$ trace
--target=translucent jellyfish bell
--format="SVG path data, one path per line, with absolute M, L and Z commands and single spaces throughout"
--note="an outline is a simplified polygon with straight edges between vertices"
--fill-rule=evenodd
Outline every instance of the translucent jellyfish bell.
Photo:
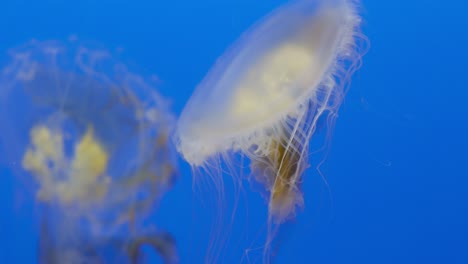
M 192 166 L 210 168 L 222 157 L 229 163 L 229 152 L 241 152 L 251 160 L 251 169 L 256 180 L 263 185 L 269 194 L 269 210 L 270 220 L 279 223 L 294 215 L 296 206 L 302 206 L 303 200 L 300 188 L 301 177 L 308 163 L 307 159 L 309 142 L 316 128 L 318 119 L 327 115 L 332 122 L 343 98 L 347 81 L 359 65 L 363 51 L 359 46 L 364 39 L 360 32 L 361 19 L 357 13 L 357 2 L 348 0 L 300 0 L 282 7 L 267 16 L 245 34 L 221 57 L 195 91 L 183 111 L 178 123 L 175 138 L 178 150 Z
M 0 114 L 1 144 L 18 178 L 30 187 L 40 207 L 41 230 L 40 239 L 40 263 L 136 263 L 142 245 L 149 244 L 157 250 L 166 262 L 177 262 L 174 242 L 168 233 L 148 227 L 147 222 L 159 200 L 173 185 L 177 173 L 174 152 L 167 139 L 172 130 L 175 118 L 169 111 L 166 101 L 158 94 L 150 80 L 132 72 L 116 59 L 116 55 L 102 48 L 84 45 L 73 39 L 69 42 L 33 41 L 10 52 L 11 58 L 0 74 Z

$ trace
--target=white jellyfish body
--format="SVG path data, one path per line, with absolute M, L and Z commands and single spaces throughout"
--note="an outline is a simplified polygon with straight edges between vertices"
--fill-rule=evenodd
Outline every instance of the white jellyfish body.
M 69 42 L 49 41 L 32 41 L 19 48 L 10 51 L 11 59 L 0 71 L 0 145 L 6 152 L 11 163 L 16 164 L 16 177 L 33 186 L 34 199 L 41 205 L 41 227 L 39 257 L 40 263 L 137 263 L 131 259 L 138 256 L 142 244 L 153 244 L 167 263 L 178 263 L 173 243 L 168 234 L 149 230 L 145 223 L 164 194 L 172 188 L 177 174 L 174 152 L 167 139 L 172 130 L 175 119 L 168 109 L 165 101 L 154 88 L 150 80 L 131 71 L 106 49 L 84 45 L 73 39 Z
M 269 220 L 279 223 L 294 215 L 297 207 L 303 204 L 302 194 L 300 190 L 301 177 L 306 167 L 309 142 L 316 128 L 317 120 L 322 116 L 334 117 L 344 96 L 347 80 L 359 65 L 363 50 L 358 46 L 363 39 L 359 29 L 361 20 L 357 13 L 357 2 L 347 0 L 302 0 L 286 5 L 267 16 L 240 38 L 226 54 L 222 56 L 196 90 L 185 107 L 179 120 L 175 137 L 178 151 L 194 167 L 211 167 L 209 162 L 228 157 L 227 152 L 239 152 L 247 156 L 251 161 L 251 169 L 256 180 L 264 186 L 269 195 Z
M 224 186 L 222 181 L 224 168 L 228 169 L 231 176 L 242 175 L 244 158 L 238 159 L 238 153 L 250 160 L 250 174 L 252 179 L 263 187 L 268 203 L 268 228 L 263 253 L 263 261 L 269 264 L 273 239 L 281 223 L 295 216 L 297 209 L 302 207 L 304 203 L 301 188 L 303 173 L 308 166 L 309 142 L 315 132 L 319 118 L 325 121 L 329 127 L 333 126 L 337 112 L 344 96 L 351 76 L 359 66 L 367 44 L 366 39 L 360 32 L 361 19 L 358 13 L 358 0 L 299 0 L 281 7 L 264 18 L 245 33 L 216 63 L 197 88 L 183 110 L 178 122 L 174 137 L 178 151 L 195 170 L 204 169 L 222 193 Z M 241 161 L 240 167 L 235 168 L 234 162 Z M 225 237 L 213 241 L 226 241 Z M 230 230 L 222 230 L 224 236 Z M 238 168 L 240 172 L 231 171 Z

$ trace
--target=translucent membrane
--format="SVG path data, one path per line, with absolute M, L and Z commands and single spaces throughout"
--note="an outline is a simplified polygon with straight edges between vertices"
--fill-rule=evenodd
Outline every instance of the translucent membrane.
M 332 126 L 345 93 L 348 82 L 352 74 L 360 65 L 366 41 L 360 32 L 361 19 L 357 12 L 358 2 L 347 0 L 303 0 L 293 2 L 278 9 L 267 16 L 245 33 L 216 63 L 194 92 L 184 109 L 177 125 L 175 140 L 179 152 L 193 167 L 205 169 L 215 182 L 220 182 L 221 160 L 231 168 L 235 167 L 233 153 L 240 154 L 249 159 L 252 178 L 263 186 L 267 195 L 269 214 L 268 221 L 270 228 L 266 248 L 270 246 L 273 230 L 272 226 L 283 222 L 295 216 L 297 208 L 304 205 L 301 189 L 302 177 L 308 164 L 309 143 L 316 130 L 318 119 L 327 120 L 327 125 Z M 231 171 L 232 177 L 237 174 Z
M 33 41 L 19 48 L 10 51 L 10 59 L 0 73 L 0 121 L 1 139 L 9 164 L 16 164 L 16 176 L 33 192 L 40 209 L 40 263 L 137 263 L 141 257 L 140 247 L 146 243 L 158 251 L 166 262 L 177 262 L 174 239 L 166 232 L 147 227 L 147 222 L 159 200 L 173 185 L 177 172 L 173 151 L 167 139 L 173 128 L 174 117 L 169 111 L 164 100 L 153 87 L 151 81 L 132 72 L 116 59 L 116 55 L 100 48 L 85 46 L 74 39 L 67 42 L 48 41 L 44 42 Z

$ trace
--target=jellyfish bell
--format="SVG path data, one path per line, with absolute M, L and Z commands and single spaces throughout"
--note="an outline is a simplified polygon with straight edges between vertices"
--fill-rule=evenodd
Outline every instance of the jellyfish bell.
M 264 262 L 269 262 L 270 251 L 275 234 L 282 223 L 295 216 L 298 208 L 302 208 L 304 203 L 301 187 L 304 172 L 308 166 L 309 144 L 319 122 L 325 120 L 328 126 L 332 126 L 352 74 L 360 65 L 361 58 L 365 51 L 366 40 L 360 31 L 361 18 L 358 14 L 358 2 L 347 0 L 300 0 L 285 5 L 264 18 L 243 35 L 217 62 L 199 85 L 186 105 L 179 119 L 174 137 L 177 149 L 192 167 L 205 169 L 219 188 L 223 188 L 222 180 L 223 164 L 232 169 L 239 155 L 250 160 L 250 178 L 264 189 L 268 204 L 268 224 L 266 241 L 263 251 Z M 232 176 L 237 177 L 238 173 L 231 171 Z
M 87 44 L 76 39 L 68 41 L 32 41 L 10 52 L 10 59 L 0 71 L 0 144 L 10 160 L 15 161 L 18 168 L 15 172 L 15 177 L 28 184 L 39 209 L 41 226 L 39 260 L 46 263 L 92 262 L 99 255 L 104 254 L 102 263 L 136 263 L 122 261 L 109 261 L 112 257 L 103 253 L 111 251 L 116 255 L 136 254 L 142 243 L 133 246 L 132 252 L 120 251 L 147 236 L 170 248 L 174 245 L 169 239 L 160 240 L 147 223 L 163 195 L 172 188 L 177 174 L 175 151 L 167 138 L 174 126 L 175 118 L 169 110 L 166 100 L 155 90 L 151 79 L 134 72 L 121 62 L 118 55 L 99 45 Z M 163 258 L 175 252 L 166 249 Z M 111 247 L 114 240 L 123 246 Z M 175 258 L 172 254 L 169 263 Z M 97 251 L 90 255 L 88 251 Z
M 322 116 L 329 117 L 332 122 L 343 98 L 347 81 L 359 65 L 363 50 L 360 45 L 365 39 L 360 32 L 361 20 L 357 12 L 358 2 L 347 0 L 302 0 L 285 5 L 264 18 L 245 34 L 222 56 L 197 88 L 184 109 L 178 122 L 175 137 L 177 148 L 186 161 L 195 167 L 211 167 L 210 163 L 222 157 L 229 163 L 229 152 L 241 153 L 251 159 L 250 167 L 257 182 L 261 183 L 269 194 L 269 220 L 280 223 L 295 215 L 296 208 L 302 206 L 303 200 L 300 189 L 301 177 L 308 163 L 307 159 L 309 142 L 316 128 L 317 122 Z

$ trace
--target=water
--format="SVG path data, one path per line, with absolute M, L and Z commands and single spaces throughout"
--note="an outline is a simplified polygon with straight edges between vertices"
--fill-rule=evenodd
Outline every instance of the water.
M 363 0 L 364 32 L 370 40 L 371 47 L 362 67 L 354 76 L 351 88 L 341 108 L 326 163 L 321 167 L 327 183 L 311 168 L 304 181 L 306 208 L 281 237 L 276 263 L 468 263 L 468 178 L 468 137 L 467 83 L 464 70 L 468 68 L 468 22 L 463 18 L 466 5 L 461 0 L 448 3 L 397 0 L 381 2 Z M 99 1 L 5 1 L 0 4 L 0 49 L 3 55 L 8 48 L 14 47 L 31 39 L 64 39 L 72 33 L 83 39 L 95 40 L 110 48 L 123 47 L 128 58 L 143 73 L 156 73 L 161 81 L 159 91 L 173 101 L 172 108 L 178 115 L 194 88 L 225 48 L 256 20 L 285 1 L 270 0 L 176 1 Z M 193 193 L 189 166 L 180 161 L 182 174 L 175 187 L 161 202 L 156 221 L 160 227 L 170 231 L 176 237 L 182 263 L 202 263 L 206 252 L 209 211 Z M 2 166 L 0 184 L 2 218 L 0 222 L 0 259 L 2 263 L 35 263 L 37 240 L 34 205 L 19 191 L 21 185 L 13 180 L 11 172 Z M 266 213 L 264 201 L 257 194 L 248 191 L 249 226 L 261 227 Z M 238 263 L 242 253 L 239 249 L 249 247 L 248 239 L 238 247 L 229 248 L 224 258 L 225 263 Z M 233 232 L 240 232 L 243 226 L 237 222 Z M 243 202 L 239 218 L 246 215 Z M 252 231 L 249 238 L 255 237 L 256 233 Z

